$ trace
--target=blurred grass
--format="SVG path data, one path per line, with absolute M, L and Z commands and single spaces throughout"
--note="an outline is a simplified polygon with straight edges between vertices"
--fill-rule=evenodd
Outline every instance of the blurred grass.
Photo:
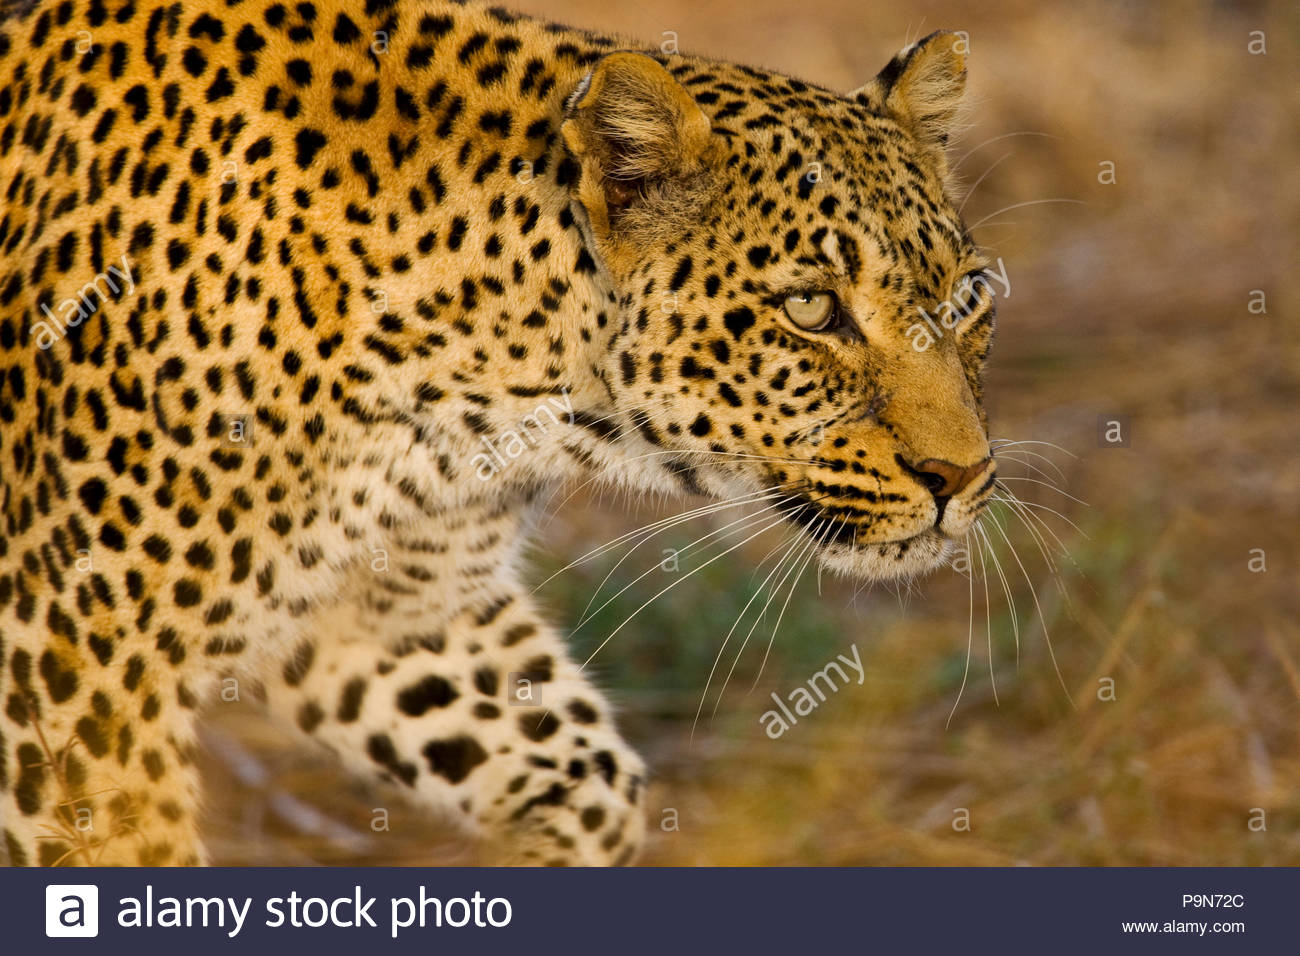
M 1294 82 L 1300 9 L 1285 3 L 1144 5 L 1093 2 L 881 3 L 753 1 L 740 18 L 716 0 L 604 3 L 593 0 L 521 0 L 516 6 L 578 25 L 625 31 L 655 44 L 671 29 L 684 49 L 770 66 L 843 90 L 862 84 L 905 42 L 942 26 L 971 31 L 971 126 L 954 146 L 966 184 L 982 179 L 964 214 L 1012 278 L 987 387 L 994 434 L 1057 444 L 1022 446 L 1049 456 L 1086 508 L 1040 485 L 1013 482 L 1017 492 L 1077 523 L 1037 510 L 1069 550 L 1053 576 L 1023 527 L 1011 534 L 1040 602 L 1057 663 L 1054 667 L 1028 584 L 1005 547 L 998 549 L 1020 620 L 1019 658 L 1000 582 L 990 579 L 992 639 L 985 638 L 982 586 L 947 571 L 896 593 L 805 575 L 794 594 L 755 690 L 753 684 L 782 594 L 756 632 L 712 721 L 715 682 L 692 744 L 691 725 L 719 644 L 769 569 L 753 570 L 777 538 L 758 540 L 700 571 L 642 610 L 591 664 L 651 767 L 649 864 L 1300 864 L 1300 552 L 1296 532 L 1300 509 L 1300 343 L 1295 324 L 1300 256 L 1299 85 Z M 325 758 L 281 750 L 281 735 L 243 704 L 218 708 L 206 767 L 216 862 L 466 863 L 474 854 L 439 824 L 345 780 Z M 675 574 L 655 568 L 665 555 L 726 522 L 714 518 L 656 537 L 612 574 L 597 603 L 652 569 L 574 633 L 574 654 L 583 660 L 624 618 L 695 565 L 687 555 Z M 658 513 L 576 500 L 543 528 L 535 581 Z M 845 687 L 774 742 L 758 721 L 771 691 L 783 695 L 856 642 L 867 670 L 864 685 Z M 572 627 L 621 551 L 562 574 L 540 592 L 555 619 Z M 1098 416 L 1129 415 L 1131 448 L 1098 447 Z M 1250 30 L 1266 31 L 1267 55 L 1247 55 Z M 370 831 L 373 807 L 392 811 L 388 833 Z M 999 215 L 1002 207 L 1058 197 L 1084 203 L 1025 206 Z M 1267 315 L 1247 310 L 1254 289 L 1266 292 Z M 1116 185 L 1098 183 L 1100 162 L 1115 162 Z M 1251 572 L 1252 549 L 1264 549 L 1267 571 Z M 1253 808 L 1264 809 L 1267 830 L 1250 830 Z M 969 811 L 970 831 L 953 829 L 958 807 Z M 1103 679 L 1114 680 L 1114 700 L 1097 699 Z

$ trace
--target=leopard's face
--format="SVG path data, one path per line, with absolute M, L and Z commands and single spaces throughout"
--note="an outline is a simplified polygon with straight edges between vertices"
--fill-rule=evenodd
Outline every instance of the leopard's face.
M 993 493 L 994 471 L 980 398 L 982 368 L 992 337 L 996 283 L 990 280 L 945 188 L 943 156 L 916 119 L 892 104 L 890 90 L 880 79 L 850 99 L 748 79 L 751 106 L 726 117 L 711 115 L 699 162 L 666 186 L 634 181 L 635 197 L 620 208 L 620 182 L 605 186 L 606 209 L 592 217 L 603 254 L 618 281 L 623 322 L 607 356 L 605 376 L 624 421 L 703 489 L 719 497 L 745 495 L 802 529 L 827 567 L 873 579 L 914 574 L 935 567 L 968 531 Z M 718 102 L 707 92 L 737 83 L 731 74 L 704 80 L 684 70 L 678 76 L 695 101 Z M 917 68 L 934 70 L 907 50 L 895 84 Z

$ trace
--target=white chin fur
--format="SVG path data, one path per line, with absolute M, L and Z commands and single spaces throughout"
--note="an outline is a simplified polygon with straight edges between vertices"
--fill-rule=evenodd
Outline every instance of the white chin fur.
M 883 581 L 913 577 L 930 571 L 944 564 L 955 547 L 953 540 L 933 531 L 927 531 L 904 542 L 862 546 L 855 549 L 837 545 L 823 550 L 817 557 L 822 566 L 832 572 L 860 580 Z

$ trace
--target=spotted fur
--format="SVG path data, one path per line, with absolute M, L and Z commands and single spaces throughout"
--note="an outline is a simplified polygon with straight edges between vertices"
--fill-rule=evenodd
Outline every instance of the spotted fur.
M 825 566 L 871 579 L 916 573 L 937 565 L 989 496 L 993 472 L 978 395 L 993 322 L 989 304 L 918 352 L 906 330 L 983 264 L 949 199 L 944 144 L 965 76 L 954 34 L 937 34 L 899 53 L 873 82 L 845 96 L 760 69 L 638 50 L 634 42 L 441 0 L 41 0 L 9 4 L 0 29 L 0 819 L 10 863 L 202 863 L 194 724 L 227 673 L 255 678 L 286 725 L 329 746 L 352 769 L 462 820 L 508 862 L 627 863 L 640 843 L 644 765 L 614 729 L 610 705 L 573 662 L 522 586 L 518 559 L 532 510 L 558 483 L 592 476 L 639 491 L 731 496 L 775 490 L 773 510 L 812 537 Z M 809 292 L 834 296 L 832 321 L 815 333 L 791 323 L 783 302 Z M 519 706 L 509 691 L 522 674 L 542 702 Z

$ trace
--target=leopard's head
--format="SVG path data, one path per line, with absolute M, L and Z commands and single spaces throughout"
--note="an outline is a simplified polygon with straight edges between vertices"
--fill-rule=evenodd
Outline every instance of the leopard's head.
M 993 493 L 995 473 L 981 400 L 981 375 L 993 334 L 995 283 L 953 205 L 945 146 L 965 83 L 963 34 L 937 33 L 903 50 L 868 85 L 843 97 L 773 73 L 696 59 L 616 52 L 601 60 L 570 98 L 563 137 L 583 173 L 574 188 L 593 241 L 615 283 L 621 311 L 602 370 L 627 429 L 674 461 L 691 482 L 715 496 L 753 495 L 814 540 L 823 565 L 859 576 L 885 578 L 929 570 L 966 534 Z

